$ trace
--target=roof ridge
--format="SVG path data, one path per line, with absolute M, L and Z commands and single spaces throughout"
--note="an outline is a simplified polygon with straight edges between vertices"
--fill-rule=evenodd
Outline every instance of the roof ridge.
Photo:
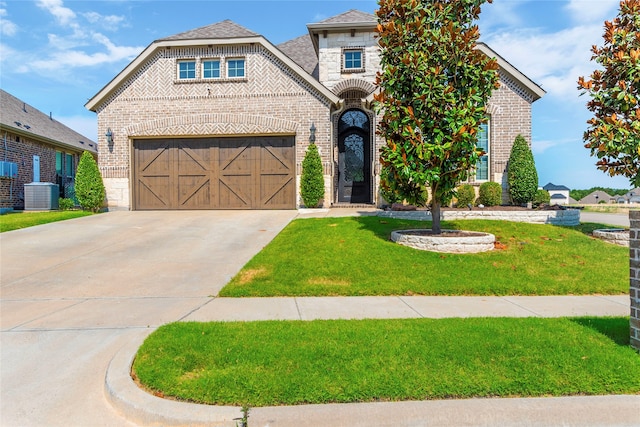
M 179 40 L 204 39 L 215 39 L 230 38 L 251 37 L 260 36 L 260 34 L 250 30 L 243 26 L 229 19 L 226 19 L 221 21 L 169 36 L 156 41 Z

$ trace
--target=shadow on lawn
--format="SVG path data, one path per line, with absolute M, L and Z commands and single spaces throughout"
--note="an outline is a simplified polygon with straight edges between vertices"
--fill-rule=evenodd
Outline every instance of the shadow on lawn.
M 594 330 L 609 338 L 618 345 L 623 346 L 629 346 L 630 342 L 630 335 L 629 331 L 630 325 L 628 318 L 621 318 L 617 317 L 613 318 L 605 317 L 582 317 L 578 318 L 570 318 L 571 321 L 580 325 Z
M 390 240 L 391 232 L 395 230 L 412 229 L 430 229 L 432 225 L 432 221 L 404 220 L 369 216 L 369 217 L 362 216 L 360 217 L 352 217 L 352 220 L 359 224 L 359 228 L 371 232 L 377 237 L 386 241 Z M 443 229 L 460 229 L 460 225 L 446 221 L 442 221 L 441 224 Z

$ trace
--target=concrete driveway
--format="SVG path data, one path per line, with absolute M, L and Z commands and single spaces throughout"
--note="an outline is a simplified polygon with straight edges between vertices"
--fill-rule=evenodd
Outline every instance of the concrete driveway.
M 104 398 L 104 377 L 109 362 L 121 347 L 132 341 L 138 342 L 161 324 L 182 319 L 207 304 L 239 269 L 297 215 L 297 211 L 206 211 L 154 212 L 115 212 L 34 227 L 1 234 L 0 358 L 0 426 L 111 426 L 132 425 L 114 411 Z

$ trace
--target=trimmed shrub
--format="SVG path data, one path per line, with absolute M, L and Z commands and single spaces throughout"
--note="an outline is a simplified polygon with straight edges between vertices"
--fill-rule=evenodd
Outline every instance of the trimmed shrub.
M 75 195 L 80 205 L 84 209 L 98 212 L 103 205 L 106 193 L 102 178 L 96 162 L 92 155 L 86 151 L 81 156 L 75 179 Z
M 485 206 L 497 206 L 502 204 L 502 187 L 499 183 L 495 182 L 486 182 L 481 184 L 479 188 L 479 194 L 477 202 Z
M 463 184 L 457 188 L 457 207 L 466 207 L 470 204 L 473 205 L 476 198 L 475 190 L 473 186 L 469 184 Z
M 59 209 L 64 211 L 73 209 L 75 206 L 73 199 L 69 198 L 59 198 Z
M 544 204 L 549 204 L 550 202 L 550 195 L 548 191 L 543 189 L 538 189 L 536 192 L 533 202 L 533 206 L 538 206 Z
M 525 204 L 534 200 L 538 187 L 538 177 L 532 152 L 527 142 L 522 135 L 518 135 L 515 140 L 511 151 L 508 166 L 508 175 L 509 195 L 512 204 L 517 205 Z
M 311 143 L 306 152 L 302 164 L 301 187 L 300 191 L 304 206 L 309 208 L 313 208 L 317 207 L 324 196 L 324 181 L 322 163 L 317 147 L 314 143 Z

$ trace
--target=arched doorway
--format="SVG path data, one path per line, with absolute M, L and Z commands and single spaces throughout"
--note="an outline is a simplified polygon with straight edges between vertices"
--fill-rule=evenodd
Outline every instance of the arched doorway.
M 371 203 L 371 126 L 369 116 L 360 109 L 349 109 L 341 115 L 338 121 L 338 202 L 347 203 Z

